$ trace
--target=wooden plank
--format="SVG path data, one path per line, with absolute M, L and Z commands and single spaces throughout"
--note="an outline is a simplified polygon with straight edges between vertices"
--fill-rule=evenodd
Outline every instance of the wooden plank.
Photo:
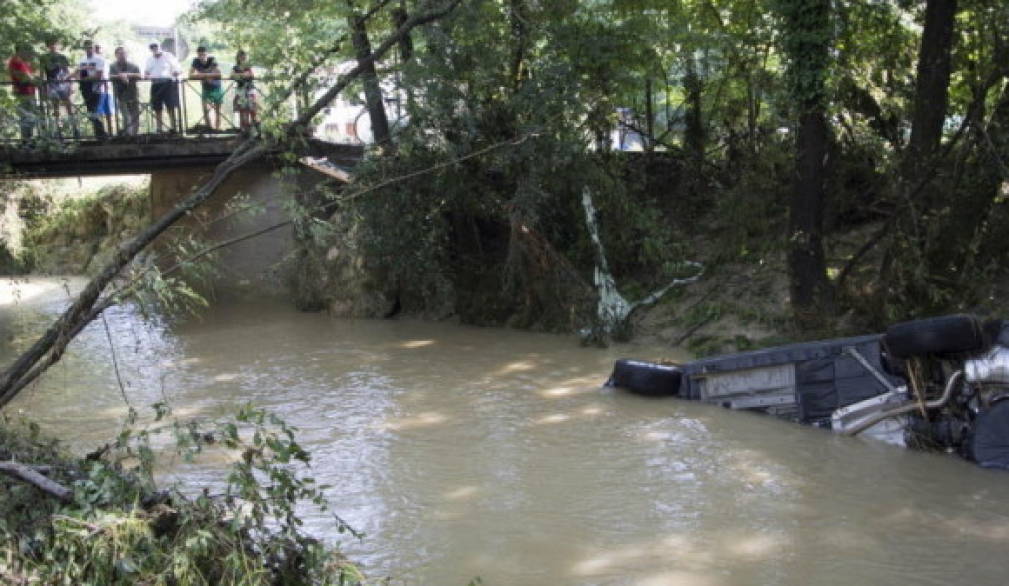
M 353 179 L 353 175 L 333 164 L 324 158 L 315 158 L 306 156 L 299 159 L 300 163 L 311 169 L 346 183 L 350 183 Z

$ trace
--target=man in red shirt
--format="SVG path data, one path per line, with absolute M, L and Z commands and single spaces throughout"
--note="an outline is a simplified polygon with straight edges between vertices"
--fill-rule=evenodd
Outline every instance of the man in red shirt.
M 18 101 L 17 109 L 19 116 L 21 135 L 24 141 L 31 140 L 37 119 L 36 96 L 36 87 L 38 81 L 29 62 L 33 55 L 31 47 L 27 45 L 18 45 L 15 54 L 8 62 L 8 72 L 13 82 L 13 92 Z

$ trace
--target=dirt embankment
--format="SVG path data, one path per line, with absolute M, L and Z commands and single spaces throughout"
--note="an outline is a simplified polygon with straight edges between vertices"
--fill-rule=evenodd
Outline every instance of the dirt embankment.
M 13 253 L 22 271 L 45 274 L 86 274 L 103 266 L 103 260 L 108 259 L 121 241 L 134 234 L 149 221 L 147 182 L 106 184 L 91 191 L 70 195 L 41 191 L 29 192 L 17 202 L 23 223 L 17 231 L 17 250 Z

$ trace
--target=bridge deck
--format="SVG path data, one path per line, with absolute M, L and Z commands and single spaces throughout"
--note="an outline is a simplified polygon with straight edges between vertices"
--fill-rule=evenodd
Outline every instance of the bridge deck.
M 25 178 L 48 178 L 124 174 L 143 174 L 172 169 L 190 167 L 211 167 L 223 161 L 245 139 L 235 136 L 186 137 L 153 136 L 149 137 L 135 137 L 122 141 L 69 143 L 58 149 L 31 149 L 16 145 L 0 145 L 0 179 Z M 351 167 L 363 157 L 363 146 L 335 144 L 313 139 L 309 141 L 308 149 L 300 154 L 326 158 L 338 165 Z

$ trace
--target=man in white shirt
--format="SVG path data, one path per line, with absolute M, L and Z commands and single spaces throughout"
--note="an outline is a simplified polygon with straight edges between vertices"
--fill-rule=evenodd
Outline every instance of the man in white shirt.
M 85 58 L 79 62 L 77 70 L 73 76 L 80 80 L 80 90 L 93 126 L 95 137 L 100 139 L 107 137 L 107 132 L 102 121 L 102 116 L 110 114 L 106 88 L 107 70 L 107 65 L 103 57 L 95 51 L 95 45 L 89 40 L 84 42 Z
M 179 98 L 177 84 L 177 79 L 182 72 L 179 62 L 173 54 L 162 51 L 157 43 L 152 43 L 149 47 L 153 55 L 147 59 L 144 69 L 144 78 L 152 80 L 150 102 L 155 114 L 157 126 L 159 133 L 164 130 L 161 113 L 163 108 L 167 108 L 170 120 L 170 127 L 169 132 L 176 132 L 179 127 L 180 115 L 177 119 L 177 113 L 179 109 Z

